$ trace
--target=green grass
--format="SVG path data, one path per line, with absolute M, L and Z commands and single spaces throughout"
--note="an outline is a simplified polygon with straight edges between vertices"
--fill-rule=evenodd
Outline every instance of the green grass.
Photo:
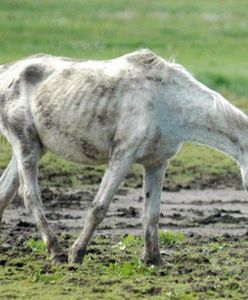
M 159 269 L 152 266 L 145 266 L 139 258 L 142 249 L 143 239 L 132 235 L 123 237 L 95 237 L 90 246 L 83 265 L 70 266 L 66 265 L 59 266 L 51 265 L 45 250 L 41 248 L 38 252 L 33 250 L 35 244 L 39 249 L 41 242 L 32 239 L 27 242 L 33 246 L 29 248 L 23 248 L 17 253 L 12 250 L 0 252 L 0 299 L 88 299 L 161 299 L 165 300 L 216 299 L 245 299 L 248 292 L 247 277 L 248 273 L 246 252 L 248 244 L 247 236 L 236 238 L 227 237 L 211 238 L 188 237 L 179 232 L 170 234 L 169 243 L 162 243 L 162 252 L 168 253 L 164 255 L 165 266 Z M 119 247 L 120 242 L 126 245 L 125 249 Z M 173 235 L 176 242 L 170 242 Z
M 178 243 L 184 241 L 185 237 L 183 233 L 181 232 L 164 231 L 160 231 L 159 234 L 160 243 L 163 244 L 173 244 Z
M 44 252 L 46 248 L 44 242 L 42 240 L 38 240 L 30 239 L 26 242 L 26 246 L 27 248 L 32 250 L 32 252 L 42 253 Z
M 248 113 L 248 80 L 247 71 L 248 67 L 247 52 L 248 45 L 247 16 L 247 0 L 227 0 L 224 5 L 222 0 L 200 1 L 192 0 L 174 1 L 146 0 L 110 1 L 94 0 L 90 1 L 82 0 L 67 1 L 63 0 L 21 0 L 1 0 L 0 7 L 0 63 L 6 63 L 34 53 L 43 52 L 80 58 L 103 59 L 115 57 L 142 47 L 149 47 L 165 58 L 173 57 L 188 68 L 198 78 L 211 87 L 221 92 L 237 106 Z M 205 183 L 205 185 L 214 183 L 219 180 L 228 186 L 238 186 L 240 181 L 238 169 L 231 160 L 213 150 L 203 147 L 192 145 L 186 145 L 177 159 L 171 163 L 167 185 L 174 187 L 181 184 L 183 186 Z M 72 170 L 71 179 L 67 184 L 77 184 L 77 179 L 75 174 L 80 169 L 49 154 L 43 161 L 46 169 L 61 171 Z M 89 177 L 84 175 L 89 173 L 92 179 L 96 174 L 97 183 L 104 169 L 99 167 L 98 171 L 84 169 L 79 171 L 83 180 L 87 177 L 86 184 Z M 6 165 L 10 155 L 8 146 L 1 145 L 0 164 L 1 169 Z M 128 185 L 135 186 L 141 184 L 141 171 L 135 166 L 136 175 L 128 180 Z M 229 178 L 224 181 L 225 176 Z

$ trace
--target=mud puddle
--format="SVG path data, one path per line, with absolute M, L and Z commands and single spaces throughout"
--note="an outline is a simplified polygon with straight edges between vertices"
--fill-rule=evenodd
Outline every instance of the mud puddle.
M 163 192 L 161 204 L 160 228 L 171 230 L 179 230 L 187 233 L 191 233 L 203 235 L 218 235 L 222 234 L 241 235 L 248 231 L 248 206 L 247 193 L 243 191 L 233 190 L 184 190 L 177 192 Z M 60 187 L 47 188 L 42 190 L 42 197 L 45 209 L 46 215 L 49 221 L 58 232 L 72 232 L 73 233 L 78 232 L 82 229 L 87 211 L 90 206 L 95 194 L 97 190 L 97 186 L 86 186 L 80 189 L 67 189 Z M 114 198 L 109 210 L 106 218 L 96 231 L 100 234 L 122 234 L 129 233 L 140 234 L 142 231 L 142 217 L 143 197 L 141 189 L 121 188 Z M 33 220 L 26 211 L 20 199 L 15 199 L 15 201 L 6 209 L 1 227 L 1 234 L 11 234 L 19 236 L 27 232 L 37 233 Z

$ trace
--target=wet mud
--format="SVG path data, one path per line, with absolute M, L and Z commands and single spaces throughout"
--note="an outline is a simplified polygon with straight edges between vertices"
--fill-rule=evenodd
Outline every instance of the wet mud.
M 242 235 L 246 233 L 248 229 L 248 203 L 246 191 L 227 189 L 223 190 L 182 190 L 178 192 L 163 192 L 161 203 L 160 228 L 166 230 L 179 230 L 189 234 L 198 234 L 202 236 L 208 236 L 228 234 L 231 235 Z M 74 234 L 78 233 L 83 227 L 85 218 L 88 210 L 98 189 L 98 185 L 89 185 L 78 189 L 58 187 L 45 188 L 41 190 L 45 213 L 47 218 L 57 232 L 61 233 Z M 121 187 L 115 196 L 105 219 L 95 233 L 105 235 L 121 235 L 131 233 L 138 234 L 142 234 L 142 221 L 143 199 L 142 189 L 137 189 Z M 3 221 L 1 227 L 1 234 L 8 235 L 22 239 L 22 236 L 30 234 L 38 235 L 33 219 L 25 209 L 21 200 L 16 198 L 6 210 L 3 217 Z

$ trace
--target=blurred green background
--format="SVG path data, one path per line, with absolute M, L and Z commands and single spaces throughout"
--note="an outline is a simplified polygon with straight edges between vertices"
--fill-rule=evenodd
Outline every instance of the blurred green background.
M 248 40 L 248 5 L 247 0 L 214 0 L 206 1 L 188 0 L 158 1 L 138 0 L 126 1 L 74 0 L 70 1 L 60 0 L 0 0 L 0 65 L 39 52 L 85 59 L 108 59 L 145 47 L 151 49 L 166 59 L 173 57 L 178 63 L 182 64 L 200 80 L 204 83 L 220 92 L 235 105 L 248 113 L 248 62 L 247 58 Z M 217 187 L 224 186 L 241 187 L 238 167 L 230 159 L 215 151 L 206 147 L 186 144 L 177 158 L 172 161 L 166 181 L 167 188 L 171 189 L 195 187 Z M 52 176 L 55 185 L 60 183 L 78 185 L 85 183 L 99 182 L 104 168 L 78 167 L 48 154 L 41 162 L 41 178 L 44 184 L 48 183 L 43 175 L 47 173 L 53 173 L 58 176 Z M 126 181 L 126 185 L 141 186 L 141 171 L 139 167 L 135 166 Z M 0 167 L 4 169 L 10 156 L 10 147 L 2 142 L 0 154 Z

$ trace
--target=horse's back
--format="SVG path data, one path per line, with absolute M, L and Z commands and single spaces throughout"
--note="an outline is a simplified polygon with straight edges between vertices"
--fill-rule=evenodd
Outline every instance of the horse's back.
M 46 148 L 53 152 L 58 154 L 69 160 L 82 163 L 101 163 L 107 161 L 116 136 L 117 129 L 128 127 L 126 131 L 129 136 L 135 133 L 134 123 L 138 124 L 138 119 L 147 116 L 147 110 L 143 104 L 150 96 L 150 89 L 158 80 L 155 73 L 150 72 L 149 65 L 157 67 L 159 59 L 149 52 L 145 53 L 141 52 L 128 55 L 109 61 L 92 61 L 84 62 L 44 55 L 40 55 L 28 58 L 13 65 L 5 72 L 5 100 L 5 114 L 19 124 L 34 124 L 36 130 L 41 143 Z M 2 90 L 3 83 L 0 82 L 0 97 Z

